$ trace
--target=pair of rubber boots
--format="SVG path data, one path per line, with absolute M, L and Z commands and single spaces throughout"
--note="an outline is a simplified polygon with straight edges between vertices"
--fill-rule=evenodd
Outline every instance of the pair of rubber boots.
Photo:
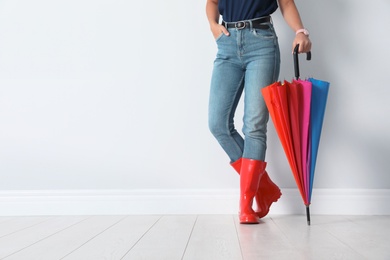
M 237 171 L 240 176 L 240 204 L 239 219 L 241 224 L 259 224 L 259 219 L 267 215 L 272 203 L 277 201 L 281 196 L 281 192 L 278 186 L 274 183 L 272 181 L 265 170 L 266 166 L 266 162 L 258 160 L 243 158 L 241 158 L 231 164 L 233 168 Z M 254 211 L 252 207 L 254 198 L 257 205 L 257 211 Z

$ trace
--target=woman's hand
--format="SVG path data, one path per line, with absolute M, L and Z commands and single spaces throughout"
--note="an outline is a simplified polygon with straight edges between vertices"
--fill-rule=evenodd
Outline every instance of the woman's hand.
M 206 5 L 206 13 L 210 26 L 210 28 L 215 39 L 217 39 L 222 33 L 226 35 L 226 36 L 230 36 L 228 31 L 225 27 L 218 23 L 220 15 L 218 9 L 218 0 L 207 0 Z
M 293 48 L 293 51 L 295 47 L 298 43 L 299 44 L 299 48 L 298 53 L 306 53 L 310 51 L 311 51 L 311 45 L 312 45 L 310 40 L 308 36 L 302 33 L 298 33 L 295 38 L 293 42 L 292 50 Z
M 294 32 L 303 28 L 305 28 L 301 20 L 299 13 L 295 4 L 294 0 L 278 0 L 280 9 L 285 20 Z M 295 38 L 293 42 L 293 49 L 292 47 L 293 51 L 297 43 L 298 45 L 299 43 L 299 48 L 298 52 L 301 53 L 305 53 L 310 51 L 311 49 L 311 42 L 307 35 L 303 33 L 298 33 Z
M 214 23 L 214 24 L 210 26 L 210 28 L 214 37 L 214 39 L 216 39 L 222 34 L 226 34 L 224 35 L 229 36 L 230 34 L 226 28 L 222 25 L 217 23 Z

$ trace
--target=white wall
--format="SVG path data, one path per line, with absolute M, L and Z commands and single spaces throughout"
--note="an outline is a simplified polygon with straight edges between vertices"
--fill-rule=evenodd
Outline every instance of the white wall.
M 228 158 L 208 131 L 207 122 L 208 91 L 212 65 L 216 50 L 205 16 L 205 1 L 171 1 L 80 0 L 55 1 L 0 0 L 0 191 L 27 190 L 95 190 L 192 189 L 196 190 L 213 189 L 237 189 L 238 178 L 228 164 Z M 390 36 L 388 32 L 390 2 L 386 0 L 377 0 L 369 4 L 351 0 L 319 1 L 297 0 L 304 23 L 311 32 L 313 60 L 307 63 L 301 56 L 301 77 L 312 76 L 332 82 L 331 86 L 316 171 L 315 187 L 319 189 L 390 189 L 388 162 L 390 155 L 389 94 L 388 86 L 390 49 Z M 295 184 L 271 122 L 269 132 L 268 169 L 274 180 L 283 188 L 294 188 Z M 282 52 L 281 80 L 293 78 L 291 46 L 293 35 L 277 11 L 274 18 Z

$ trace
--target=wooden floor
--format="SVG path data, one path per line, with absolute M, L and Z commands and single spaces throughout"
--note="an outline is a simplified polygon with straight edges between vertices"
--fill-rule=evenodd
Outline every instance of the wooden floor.
M 236 215 L 171 215 L 157 216 L 145 215 L 143 216 L 70 216 L 40 217 L 0 217 L 0 259 L 33 260 L 51 260 L 62 259 L 71 260 L 128 259 L 166 260 L 184 259 L 209 260 L 270 259 L 349 259 L 353 260 L 364 259 L 390 259 L 390 216 L 312 216 L 312 226 L 307 226 L 305 216 L 268 216 L 258 225 L 240 225 Z

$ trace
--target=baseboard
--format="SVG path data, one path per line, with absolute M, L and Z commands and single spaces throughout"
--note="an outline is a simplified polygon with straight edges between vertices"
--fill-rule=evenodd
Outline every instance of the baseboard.
M 55 190 L 38 190 L 36 191 L 0 191 L 0 216 L 64 215 L 122 215 L 145 214 L 236 214 L 238 209 L 238 190 L 137 190 L 133 191 L 123 190 L 65 190 L 61 191 Z M 311 207 L 311 214 L 340 215 L 390 215 L 390 189 L 314 189 Z M 297 189 L 282 189 L 283 195 L 279 201 L 272 206 L 270 214 L 305 214 L 305 208 Z

